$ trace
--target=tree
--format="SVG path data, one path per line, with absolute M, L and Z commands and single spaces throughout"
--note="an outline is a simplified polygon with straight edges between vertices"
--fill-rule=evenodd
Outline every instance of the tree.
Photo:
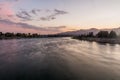
M 5 37 L 14 37 L 14 33 L 10 33 L 9 32 L 5 33 Z
M 0 40 L 2 38 L 3 34 L 4 33 L 0 32 Z
M 4 33 L 0 32 L 0 36 L 4 35 L 2 34 Z
M 115 31 L 111 31 L 109 35 L 109 38 L 116 38 L 117 36 L 116 32 Z
M 32 37 L 32 34 L 30 33 L 28 33 L 27 37 L 30 38 Z
M 88 32 L 90 33 L 86 36 L 89 37 L 94 37 L 94 36 L 93 32 Z
M 40 36 L 36 33 L 35 33 L 31 35 L 33 36 L 31 37 L 36 38 Z
M 21 33 L 16 33 L 16 37 L 21 37 Z
M 108 38 L 109 34 L 108 31 L 101 31 L 97 33 L 99 34 L 95 35 L 99 38 Z

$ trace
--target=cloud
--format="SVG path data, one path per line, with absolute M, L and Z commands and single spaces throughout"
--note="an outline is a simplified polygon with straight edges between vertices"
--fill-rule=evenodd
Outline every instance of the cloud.
M 0 20 L 0 25 L 1 31 L 6 32 L 6 31 L 11 32 L 19 32 L 30 33 L 28 32 L 32 33 L 36 33 L 47 34 L 51 34 L 58 33 L 62 32 L 62 29 L 66 28 L 66 26 L 62 26 L 50 27 L 39 27 L 32 25 L 30 25 L 26 23 L 17 23 L 7 20 Z
M 16 10 L 15 12 L 13 8 L 15 4 L 12 3 L 16 2 L 21 0 L 5 0 L 2 2 L 0 2 L 0 18 L 4 19 L 8 19 L 14 21 L 14 20 L 18 22 L 27 21 L 33 21 L 31 20 L 38 21 L 49 21 L 57 19 L 57 16 L 60 15 L 68 14 L 68 12 L 66 11 L 61 10 L 57 9 L 52 10 L 48 9 L 37 9 L 37 8 L 29 10 L 22 9 L 18 9 L 17 13 Z
M 47 27 L 44 29 L 48 30 L 59 33 L 60 32 L 62 32 L 62 29 L 68 28 L 65 26 L 56 26 L 54 27 Z
M 56 19 L 57 18 L 52 15 L 44 17 L 40 17 L 40 20 L 44 21 L 48 21 Z
M 56 9 L 52 10 L 46 9 L 47 10 L 37 9 L 32 9 L 28 11 L 29 10 L 24 10 L 22 9 L 16 13 L 16 16 L 22 20 L 24 21 L 28 21 L 33 20 L 38 21 L 42 20 L 40 21 L 48 21 L 56 19 L 58 15 L 62 15 L 67 14 L 69 13 L 66 11 Z M 43 13 L 45 14 L 41 16 L 42 13 Z
M 18 18 L 14 15 L 16 14 L 12 7 L 13 7 L 13 4 L 10 2 L 0 2 L 0 18 L 3 19 L 7 19 L 15 21 L 19 21 L 17 20 Z
M 16 16 L 16 11 L 12 8 L 15 7 L 16 4 L 18 3 L 19 1 L 22 1 L 22 0 L 0 0 L 0 18 L 2 18 L 2 19 L 8 19 L 17 22 L 21 20 L 18 18 L 18 16 Z M 26 16 L 21 16 L 21 17 L 24 17 L 25 18 L 26 16 L 29 16 L 26 12 L 23 11 L 23 14 L 26 15 Z M 20 17 L 20 16 L 19 16 Z M 22 20 L 21 21 L 22 21 Z
M 40 9 L 32 9 L 30 12 L 34 15 L 38 15 L 38 13 L 42 10 Z
M 0 20 L 0 23 L 5 24 L 11 25 L 15 25 L 19 27 L 21 27 L 25 29 L 29 29 L 27 28 L 32 29 L 39 30 L 40 29 L 41 31 L 42 28 L 31 25 L 30 25 L 26 23 L 16 23 L 9 20 Z
M 68 14 L 68 12 L 66 11 L 55 9 L 52 14 L 49 15 L 45 17 L 40 17 L 40 20 L 44 21 L 48 21 L 56 19 L 57 16 L 60 15 Z
M 19 13 L 25 15 L 23 16 L 31 17 L 31 15 L 26 11 L 22 11 Z
M 31 10 L 31 14 L 32 13 L 36 15 L 37 15 L 37 13 L 35 9 Z
M 38 27 L 39 25 L 37 26 L 31 25 L 27 22 L 23 22 L 26 21 L 49 21 L 57 19 L 57 16 L 67 14 L 69 13 L 66 11 L 61 10 L 57 9 L 49 10 L 51 9 L 39 9 L 37 8 L 28 10 L 22 9 L 18 9 L 16 10 L 12 7 L 16 7 L 15 6 L 18 1 L 22 1 L 20 0 L 0 0 L 0 30 L 6 31 L 10 32 L 8 31 L 14 31 L 19 32 L 19 31 L 23 32 L 27 32 L 31 31 L 40 33 L 44 32 L 42 33 L 57 33 L 62 31 L 60 30 L 66 28 L 62 26 L 48 27 Z
M 16 6 L 15 5 L 20 1 L 23 1 L 21 0 L 1 0 L 0 3 L 0 18 L 4 19 L 8 19 L 14 21 L 14 20 L 18 22 L 27 21 L 33 21 L 31 20 L 38 21 L 49 21 L 57 19 L 57 16 L 61 15 L 68 14 L 68 12 L 63 10 L 56 9 L 50 10 L 52 9 L 39 9 L 37 8 L 29 10 L 19 9 L 17 11 L 12 8 Z
M 62 29 L 67 27 L 65 26 L 60 26 L 56 27 L 46 27 L 49 29 Z
M 28 21 L 33 20 L 31 18 L 26 16 L 22 16 L 21 14 L 17 14 L 15 15 L 23 21 Z
M 5 0 L 3 1 L 14 2 L 14 1 L 17 2 L 21 0 L 19 0 Z
M 7 15 L 8 17 L 13 18 L 15 16 L 13 15 Z
M 17 17 L 23 21 L 28 21 L 32 20 L 32 17 L 30 13 L 25 10 L 23 10 L 21 9 L 17 14 L 16 12 L 16 17 Z
M 14 14 L 14 12 L 11 7 L 12 7 L 12 4 L 11 4 L 7 2 L 2 2 L 4 3 L 0 3 L 0 14 L 1 16 L 6 15 L 10 15 Z
M 56 9 L 53 11 L 57 12 L 54 14 L 58 15 L 61 14 L 67 14 L 69 12 L 65 11 Z

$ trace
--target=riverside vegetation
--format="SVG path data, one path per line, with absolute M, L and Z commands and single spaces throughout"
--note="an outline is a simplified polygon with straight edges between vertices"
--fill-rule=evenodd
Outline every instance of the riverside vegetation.
M 54 37 L 67 37 L 67 35 L 65 35 L 53 34 L 43 35 L 36 33 L 31 34 L 33 33 L 15 33 L 5 32 L 7 33 L 0 32 L 0 39 L 15 39 L 28 38 L 41 38 Z
M 107 32 L 109 31 L 101 31 L 96 34 L 92 33 L 94 32 L 90 32 L 87 34 L 82 34 L 78 36 L 67 35 L 61 34 L 53 34 L 43 35 L 36 33 L 31 34 L 33 33 L 15 33 L 5 32 L 7 33 L 0 32 L 0 39 L 15 39 L 28 38 L 26 39 L 31 38 L 41 38 L 56 37 L 72 37 L 74 39 L 84 40 L 89 41 L 94 41 L 102 43 L 114 43 L 112 44 L 116 43 L 120 44 L 120 35 L 117 35 L 115 31 Z
M 111 32 L 105 31 L 101 31 L 96 34 L 92 33 L 94 32 L 89 32 L 88 34 L 84 34 L 77 36 L 72 37 L 75 39 L 90 41 L 93 41 L 103 43 L 109 43 L 118 44 L 116 43 L 120 44 L 120 35 L 117 35 L 115 31 L 109 31 Z

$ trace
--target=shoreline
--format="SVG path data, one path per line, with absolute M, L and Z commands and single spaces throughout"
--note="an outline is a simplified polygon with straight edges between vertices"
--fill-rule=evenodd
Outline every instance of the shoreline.
M 87 41 L 93 41 L 91 42 L 95 41 L 93 42 L 103 43 L 116 44 L 120 44 L 120 39 L 118 38 L 81 38 L 73 37 L 73 39 L 75 39 Z
M 0 40 L 5 40 L 18 39 L 35 39 L 48 38 L 63 38 L 65 36 L 59 36 L 57 37 L 25 37 L 27 38 L 23 37 L 12 37 L 14 38 L 10 37 L 0 38 Z

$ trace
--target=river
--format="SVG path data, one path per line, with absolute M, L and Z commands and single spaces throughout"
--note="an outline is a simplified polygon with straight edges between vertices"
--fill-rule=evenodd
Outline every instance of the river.
M 4 40 L 0 40 L 0 80 L 120 80 L 120 45 L 118 44 L 102 44 L 94 42 L 90 42 L 77 40 L 69 38 L 41 38 L 39 39 L 20 39 Z

